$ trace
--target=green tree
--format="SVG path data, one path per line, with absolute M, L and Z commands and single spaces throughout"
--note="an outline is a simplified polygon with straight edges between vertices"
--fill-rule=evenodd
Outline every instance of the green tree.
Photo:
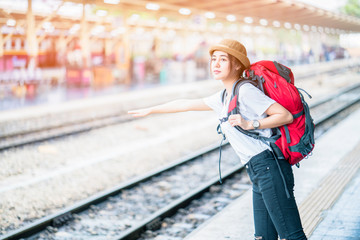
M 342 11 L 346 14 L 357 17 L 360 17 L 360 1 L 358 0 L 347 0 L 347 1 L 346 5 L 342 8 Z

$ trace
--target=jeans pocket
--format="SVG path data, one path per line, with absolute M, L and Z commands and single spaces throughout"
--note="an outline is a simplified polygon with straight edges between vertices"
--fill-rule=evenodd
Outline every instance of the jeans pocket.
M 255 162 L 257 163 L 252 164 L 252 167 L 255 175 L 262 174 L 267 173 L 265 172 L 269 172 L 270 168 L 270 161 L 272 161 L 268 159 L 264 159 L 260 161 Z
M 257 186 L 260 191 L 264 191 L 272 188 L 272 178 L 270 162 L 265 160 L 263 160 L 258 162 L 252 166 L 253 168 L 253 182 L 256 183 Z

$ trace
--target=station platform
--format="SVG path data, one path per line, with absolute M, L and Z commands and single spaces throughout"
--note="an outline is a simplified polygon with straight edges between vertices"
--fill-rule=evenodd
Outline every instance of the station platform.
M 318 139 L 312 156 L 302 161 L 300 168 L 294 167 L 295 183 L 295 194 L 305 232 L 309 240 L 351 240 L 360 239 L 360 160 L 360 134 L 360 127 L 358 123 L 360 118 L 360 110 L 357 110 Z M 226 239 L 239 240 L 254 239 L 254 234 L 252 204 L 252 190 L 250 189 L 244 194 L 185 238 L 185 240 L 219 240 Z

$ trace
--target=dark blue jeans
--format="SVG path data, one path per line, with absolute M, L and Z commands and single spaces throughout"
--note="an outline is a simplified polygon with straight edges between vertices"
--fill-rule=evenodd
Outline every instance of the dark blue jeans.
M 246 168 L 253 185 L 253 206 L 255 230 L 255 239 L 270 240 L 277 240 L 279 235 L 280 239 L 295 240 L 305 240 L 307 239 L 303 231 L 299 214 L 293 192 L 294 184 L 294 178 L 291 165 L 287 161 L 275 159 L 273 153 L 267 150 L 251 158 L 249 162 L 246 164 Z M 283 174 L 290 197 L 288 199 L 282 175 Z M 281 174 L 278 168 L 280 167 L 282 174 Z

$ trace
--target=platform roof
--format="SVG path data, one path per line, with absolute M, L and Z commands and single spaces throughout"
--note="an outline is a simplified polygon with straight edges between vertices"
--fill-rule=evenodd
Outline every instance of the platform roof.
M 218 17 L 225 17 L 229 15 L 229 14 L 235 16 L 237 20 L 244 21 L 244 17 L 251 21 L 250 16 L 255 24 L 257 23 L 262 19 L 268 20 L 269 25 L 276 21 L 282 25 L 289 22 L 293 27 L 295 24 L 313 26 L 356 32 L 360 32 L 360 18 L 350 16 L 343 14 L 333 12 L 315 7 L 298 1 L 290 0 L 157 0 L 150 3 L 157 3 L 161 9 L 166 9 L 178 11 L 181 8 L 187 8 L 193 12 L 212 12 Z M 151 1 L 137 0 L 120 0 L 120 3 L 139 5 L 140 4 L 145 5 Z M 99 3 L 99 0 L 94 1 Z
M 228 19 L 241 23 L 250 23 L 254 25 L 264 25 L 299 29 L 310 30 L 312 26 L 318 31 L 325 31 L 326 33 L 355 32 L 360 32 L 360 18 L 350 16 L 322 9 L 294 0 L 155 0 L 151 1 L 147 0 L 62 0 L 64 2 L 93 4 L 101 8 L 115 9 L 126 14 L 130 11 L 148 11 L 154 13 L 156 16 L 171 15 L 175 18 L 188 17 L 179 13 L 180 9 L 184 8 L 191 11 L 189 15 L 203 15 L 210 12 L 215 16 L 215 20 L 221 20 Z M 51 20 L 58 28 L 69 28 L 82 17 L 79 16 L 74 18 L 64 18 L 56 14 Z M 6 19 L 12 17 L 16 19 L 22 19 L 25 23 L 26 19 L 22 11 L 17 12 L 13 11 L 8 13 L 6 9 L 0 9 L 0 23 L 6 23 Z M 152 4 L 160 9 L 155 11 L 146 9 L 147 4 Z M 37 15 L 38 21 L 47 17 Z
M 286 23 L 290 23 L 293 27 L 295 24 L 321 27 L 325 28 L 336 29 L 353 32 L 360 32 L 360 18 L 334 12 L 323 9 L 294 0 L 157 0 L 153 1 L 141 0 L 105 0 L 105 2 L 119 2 L 114 7 L 117 5 L 125 9 L 131 7 L 145 7 L 147 3 L 157 4 L 160 11 L 173 11 L 176 13 L 182 8 L 189 9 L 192 13 L 200 13 L 211 12 L 215 14 L 217 18 L 225 18 L 229 15 L 235 16 L 238 21 L 243 21 L 246 17 L 250 22 L 249 17 L 251 17 L 254 23 L 259 23 L 260 19 L 266 19 L 269 25 L 275 21 L 282 26 Z M 88 1 L 99 5 L 103 5 L 104 0 L 92 0 Z M 82 0 L 74 0 L 80 2 L 84 1 Z M 73 2 L 73 0 L 68 0 Z

